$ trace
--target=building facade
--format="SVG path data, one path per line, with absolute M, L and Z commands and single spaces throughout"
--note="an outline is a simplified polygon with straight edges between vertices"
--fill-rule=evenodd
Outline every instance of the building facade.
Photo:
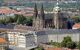
M 6 30 L 6 32 L 8 35 L 9 46 L 13 46 L 20 48 L 30 49 L 34 48 L 43 43 L 47 43 L 52 41 L 55 42 L 61 42 L 62 41 L 64 37 L 69 36 L 71 37 L 72 41 L 77 42 L 79 42 L 80 40 L 80 30 L 76 29 L 78 30 L 74 29 L 76 30 L 72 29 L 53 29 L 45 28 L 37 30 L 33 28 L 35 27 L 24 26 L 22 25 L 17 25 L 13 28 L 15 29 L 11 29 L 7 28 L 9 29 L 3 29 L 5 28 L 1 29 L 0 27 L 0 30 Z M 16 49 L 14 47 L 12 48 Z
M 38 44 L 43 43 L 47 43 L 52 41 L 55 42 L 62 42 L 62 40 L 65 39 L 63 38 L 68 36 L 71 37 L 72 41 L 77 42 L 79 42 L 80 40 L 80 30 L 75 30 L 69 29 L 71 30 L 65 29 L 56 29 L 58 30 L 54 29 L 49 29 L 51 30 L 41 31 L 36 34 L 37 36 L 38 41 L 37 42 Z
M 18 32 L 14 31 L 9 31 L 8 34 L 8 39 L 11 47 L 12 46 L 21 47 L 27 49 L 25 48 L 29 49 L 37 47 L 37 38 L 36 40 L 35 36 L 36 38 L 35 31 L 25 31 L 27 32 L 17 31 Z
M 34 9 L 33 23 L 33 27 L 38 28 L 36 29 L 43 28 L 49 28 L 62 29 L 68 29 L 67 23 L 68 19 L 68 15 L 65 14 L 68 14 L 64 12 L 58 5 L 60 3 L 57 3 L 55 7 L 54 7 L 52 12 L 51 13 L 49 12 L 45 12 L 42 4 L 41 11 L 39 13 L 37 9 L 37 4 Z M 46 15 L 48 14 L 52 14 L 52 16 L 48 16 Z M 70 22 L 70 24 L 71 24 L 71 23 Z M 72 26 L 71 25 L 71 27 L 72 27 Z M 70 27 L 70 29 L 71 29 L 71 28 Z M 47 13 L 47 14 L 46 14 L 46 13 Z
M 15 46 L 24 48 L 28 48 L 29 49 L 34 48 L 43 43 L 47 43 L 52 41 L 55 42 L 63 42 L 61 41 L 65 38 L 64 37 L 70 36 L 72 40 L 72 41 L 77 42 L 79 42 L 80 40 L 80 30 L 76 30 L 68 29 L 70 30 L 66 29 L 44 29 L 40 31 L 33 31 L 35 30 L 31 31 L 21 32 L 23 31 L 14 32 L 16 31 L 12 32 L 13 31 L 10 32 L 9 30 L 8 34 L 9 32 L 8 36 L 9 34 L 8 38 L 9 36 L 9 41 L 12 46 L 14 45 Z M 13 35 L 13 39 L 12 37 Z M 14 37 L 14 35 L 15 35 L 15 36 Z M 13 43 L 15 44 L 12 44 Z

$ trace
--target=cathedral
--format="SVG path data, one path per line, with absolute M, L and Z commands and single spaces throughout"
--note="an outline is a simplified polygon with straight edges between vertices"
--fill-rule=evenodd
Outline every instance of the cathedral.
M 43 29 L 41 28 L 47 28 L 60 29 L 71 29 L 73 24 L 73 21 L 68 19 L 70 18 L 66 15 L 65 14 L 62 10 L 58 5 L 58 2 L 55 7 L 53 9 L 52 17 L 50 16 L 46 17 L 46 15 L 44 11 L 43 4 L 42 4 L 40 13 L 38 13 L 37 5 L 35 4 L 34 12 L 33 23 L 33 27 L 37 28 L 35 29 L 41 29 L 39 28 Z M 68 25 L 68 23 L 69 23 L 69 24 Z

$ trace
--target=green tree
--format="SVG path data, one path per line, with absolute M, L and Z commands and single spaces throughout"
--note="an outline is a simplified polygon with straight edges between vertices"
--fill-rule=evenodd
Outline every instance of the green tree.
M 22 15 L 18 15 L 16 14 L 14 18 L 14 22 L 18 24 L 25 24 L 29 26 L 32 26 L 32 16 L 29 17 L 28 15 L 27 17 Z
M 80 50 L 80 40 L 77 46 L 79 50 Z
M 44 50 L 43 47 L 38 47 L 34 50 Z
M 77 45 L 75 42 L 68 42 L 67 45 L 67 47 L 71 49 L 75 49 Z
M 0 19 L 0 24 L 6 24 L 5 21 L 6 20 Z
M 15 13 L 14 22 L 17 22 L 18 18 L 20 15 L 16 14 Z
M 72 42 L 72 41 L 71 37 L 67 36 L 68 37 L 64 37 L 63 41 L 61 43 L 62 48 L 63 47 L 67 47 L 68 43 Z
M 6 24 L 9 23 L 13 23 L 14 21 L 15 20 L 11 17 L 8 17 L 4 19 Z
M 51 45 L 55 47 L 61 47 L 61 44 L 57 42 L 53 42 L 53 40 L 52 40 L 47 44 L 50 45 Z
M 23 15 L 19 15 L 19 16 L 16 23 L 19 24 L 24 24 L 24 20 L 26 20 L 26 19 Z
M 80 23 L 80 16 L 76 16 L 74 17 L 71 18 L 77 23 Z
M 32 17 L 27 17 L 26 20 L 23 21 L 23 23 L 29 26 L 32 26 Z

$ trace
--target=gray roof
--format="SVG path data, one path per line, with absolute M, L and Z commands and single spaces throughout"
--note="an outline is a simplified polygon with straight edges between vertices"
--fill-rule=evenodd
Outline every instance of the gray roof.
M 80 30 L 70 29 L 45 29 L 45 31 L 40 31 L 35 34 L 39 35 L 43 35 L 52 34 L 75 34 L 73 33 L 77 34 L 75 33 L 80 33 Z
M 74 30 L 76 29 L 53 29 L 45 28 L 37 30 L 33 27 L 29 26 L 18 25 L 14 26 L 16 25 L 0 25 L 0 30 L 8 31 L 15 32 L 22 32 L 26 33 L 28 31 L 36 31 L 37 33 L 35 34 L 40 35 L 53 34 L 69 34 L 72 33 L 70 34 L 76 33 L 80 33 L 80 29 Z M 1 28 L 1 26 L 2 26 L 2 27 Z
M 6 24 L 0 24 L 0 28 L 11 29 L 13 29 L 15 25 L 14 24 L 10 24 L 4 25 Z

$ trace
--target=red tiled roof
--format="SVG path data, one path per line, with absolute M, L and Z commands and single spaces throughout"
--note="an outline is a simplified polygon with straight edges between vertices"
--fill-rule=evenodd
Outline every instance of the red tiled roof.
M 73 29 L 79 29 L 80 27 L 80 23 L 75 23 L 77 24 L 73 25 Z
M 6 43 L 6 40 L 4 38 L 0 38 L 0 45 L 2 43 Z
M 33 16 L 33 11 L 26 10 L 22 10 L 18 12 L 18 11 L 12 9 L 6 8 L 0 8 L 0 14 L 21 14 L 25 16 Z
M 8 14 L 11 13 L 17 13 L 17 11 L 11 9 L 1 8 L 0 11 L 0 13 Z
M 61 50 L 61 48 L 48 48 L 45 50 Z

